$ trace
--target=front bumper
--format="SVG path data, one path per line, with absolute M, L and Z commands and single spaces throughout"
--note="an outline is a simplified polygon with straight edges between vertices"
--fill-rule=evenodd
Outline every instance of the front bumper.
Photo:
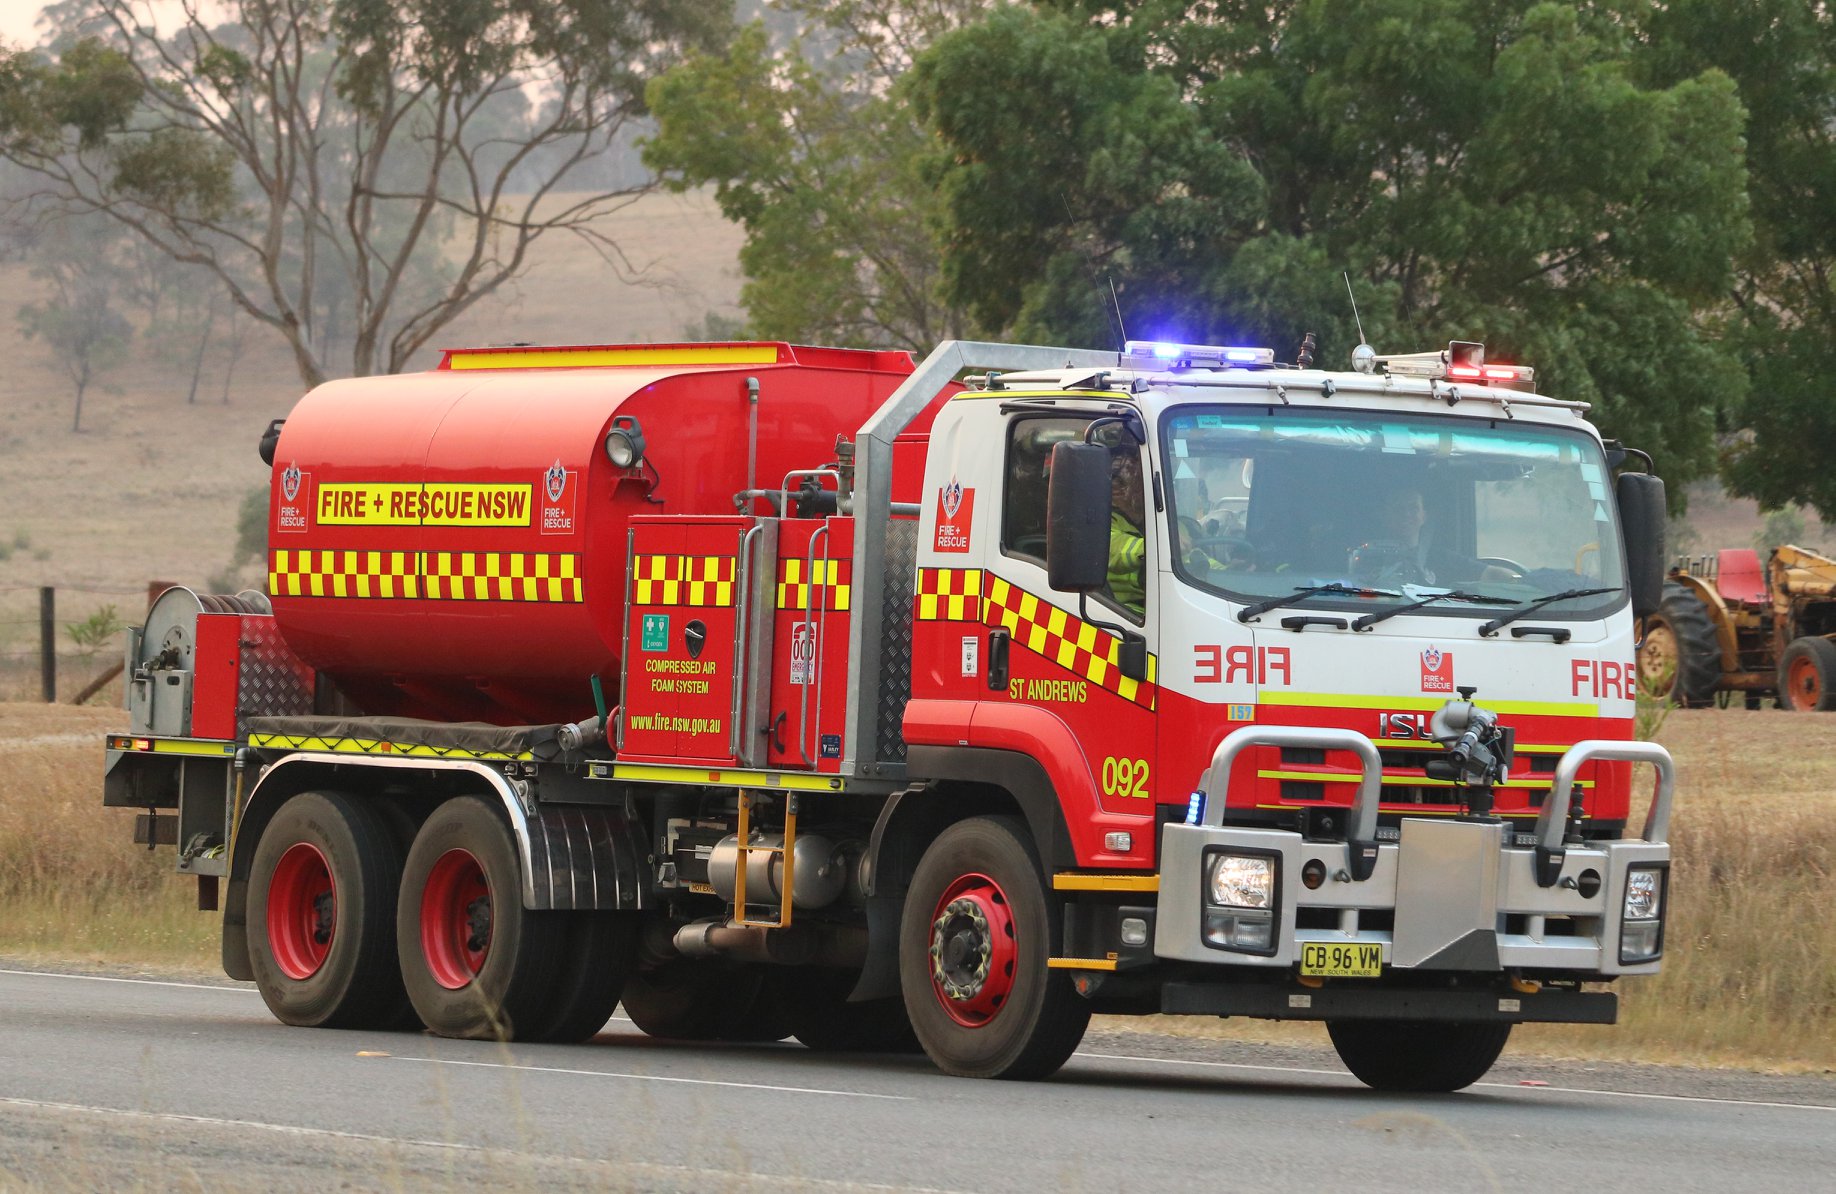
M 1397 842 L 1374 842 L 1377 793 L 1375 753 L 1368 740 L 1349 731 L 1247 726 L 1222 743 L 1206 779 L 1220 795 L 1234 756 L 1246 746 L 1268 743 L 1356 750 L 1368 765 L 1346 841 L 1312 841 L 1292 832 L 1205 824 L 1169 824 L 1163 832 L 1154 953 L 1163 959 L 1274 971 L 1295 967 L 1307 942 L 1379 947 L 1386 979 L 1411 971 L 1472 976 L 1503 974 L 1584 979 L 1655 973 L 1662 957 L 1631 963 L 1621 962 L 1622 910 L 1630 870 L 1668 866 L 1670 851 L 1665 839 L 1674 780 L 1669 755 L 1650 743 L 1581 742 L 1564 755 L 1534 835 L 1520 835 L 1500 821 L 1403 818 Z M 1581 763 L 1600 758 L 1628 758 L 1655 764 L 1660 778 L 1643 838 L 1562 845 L 1572 780 Z M 1272 929 L 1264 953 L 1242 952 L 1219 944 L 1205 935 L 1207 858 L 1220 851 L 1258 853 L 1278 859 Z M 1310 862 L 1323 869 L 1325 880 L 1310 891 L 1300 880 Z M 1257 1000 L 1248 991 L 1214 998 Z

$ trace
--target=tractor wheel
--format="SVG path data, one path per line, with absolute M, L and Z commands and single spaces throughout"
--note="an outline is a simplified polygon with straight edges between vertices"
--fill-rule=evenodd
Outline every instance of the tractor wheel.
M 1674 582 L 1665 584 L 1660 609 L 1645 619 L 1644 634 L 1637 661 L 1640 687 L 1655 696 L 1684 707 L 1701 707 L 1713 703 L 1721 677 L 1720 648 L 1711 618 L 1702 601 L 1685 587 Z
M 1778 668 L 1778 682 L 1781 707 L 1797 711 L 1828 711 L 1836 709 L 1836 643 L 1822 637 L 1802 637 L 1791 642 L 1781 656 Z
M 847 1000 L 859 977 L 857 970 L 785 969 L 770 976 L 767 989 L 775 1001 L 782 1021 L 799 1042 L 816 1052 L 863 1052 L 914 1053 L 920 1050 L 902 999 L 897 996 L 857 1002 Z
M 1478 1081 L 1493 1065 L 1506 1044 L 1512 1028 L 1511 1024 L 1386 1021 L 1327 1021 L 1328 1034 L 1342 1062 L 1360 1081 L 1377 1090 L 1395 1092 L 1452 1092 Z
M 625 1012 L 640 1030 L 656 1038 L 697 1041 L 776 1042 L 791 1032 L 779 1017 L 777 1006 L 766 989 L 766 976 L 761 969 L 709 958 L 676 958 L 655 967 L 634 972 L 625 985 L 622 999 Z
M 247 920 L 250 959 L 259 991 L 273 1014 L 284 1023 L 299 1026 L 377 1029 L 399 1027 L 407 1017 L 407 1000 L 395 961 L 396 935 L 394 911 L 403 862 L 401 847 L 377 809 L 337 792 L 306 792 L 286 800 L 263 831 L 252 861 Z
M 936 1065 L 947 1073 L 966 1077 L 1037 1079 L 1053 1074 L 1074 1052 L 1088 1024 L 1091 1008 L 1076 992 L 1068 975 L 1047 965 L 1059 928 L 1059 910 L 1049 895 L 1025 824 L 1010 817 L 981 817 L 950 825 L 925 852 L 909 886 L 900 931 L 900 972 L 905 1005 L 920 1043 Z
M 567 913 L 532 911 L 523 906 L 519 854 L 502 814 L 479 796 L 461 796 L 442 804 L 421 828 L 408 854 L 396 914 L 400 972 L 415 1008 L 429 1029 L 440 1036 L 492 1040 L 521 1039 L 555 1022 L 564 974 Z
M 518 1031 L 518 1040 L 556 1043 L 575 1043 L 593 1038 L 605 1026 L 622 995 L 623 988 L 636 963 L 638 933 L 636 914 L 603 910 L 555 913 L 563 919 L 565 940 L 560 971 L 548 1010 L 525 1031 Z

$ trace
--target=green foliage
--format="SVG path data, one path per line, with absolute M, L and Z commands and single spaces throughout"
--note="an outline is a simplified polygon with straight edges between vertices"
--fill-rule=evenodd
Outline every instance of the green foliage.
M 92 655 L 114 643 L 125 627 L 116 605 L 108 604 L 99 608 L 83 621 L 65 624 L 67 633 L 83 654 Z
M 1453 0 L 1317 0 L 1281 6 L 1208 5 L 1200 22 L 1187 4 L 1060 5 L 1071 12 L 1009 8 L 937 42 L 912 71 L 912 98 L 937 135 L 929 162 L 946 210 L 939 224 L 948 295 L 1019 338 L 1110 345 L 1100 274 L 1113 276 L 1131 335 L 1268 343 L 1285 353 L 1309 329 L 1319 334 L 1322 360 L 1342 359 L 1356 339 L 1338 272 L 1350 270 L 1370 339 L 1390 351 L 1422 350 L 1458 337 L 1486 340 L 1492 356 L 1534 363 L 1546 391 L 1590 402 L 1607 431 L 1654 452 L 1676 492 L 1710 467 L 1715 413 L 1744 388 L 1737 360 L 1696 312 L 1727 291 L 1730 261 L 1750 246 L 1742 155 L 1743 112 L 1731 80 L 1712 70 L 1652 86 L 1636 76 L 1625 6 Z
M 1637 64 L 1659 86 L 1713 66 L 1732 78 L 1751 117 L 1746 127 L 1748 184 L 1756 236 L 1737 260 L 1726 334 L 1739 351 L 1749 382 L 1724 418 L 1725 429 L 1734 432 L 1723 454 L 1723 477 L 1732 492 L 1757 499 L 1766 509 L 1808 503 L 1828 521 L 1836 518 L 1836 420 L 1830 417 L 1826 382 L 1830 345 L 1836 341 L 1836 11 L 1814 0 L 1676 0 L 1647 10 Z
M 677 191 L 713 183 L 722 212 L 748 230 L 740 261 L 745 280 L 742 295 L 752 333 L 773 338 L 925 348 L 938 339 L 975 333 L 962 306 L 944 299 L 931 225 L 940 213 L 936 195 L 919 170 L 926 139 L 895 84 L 910 47 L 980 11 L 963 0 L 920 6 L 854 0 L 837 5 L 793 4 L 789 8 L 814 22 L 794 47 L 776 51 L 762 24 L 743 30 L 725 54 L 696 57 L 652 84 L 647 96 L 659 130 L 644 146 L 645 161 Z

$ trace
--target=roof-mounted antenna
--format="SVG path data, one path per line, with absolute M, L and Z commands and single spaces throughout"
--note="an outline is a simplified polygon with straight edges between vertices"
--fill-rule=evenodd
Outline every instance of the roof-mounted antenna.
M 1105 279 L 1108 284 L 1116 317 L 1118 329 L 1120 333 L 1124 351 L 1126 351 L 1127 336 L 1121 308 L 1119 302 L 1119 297 L 1113 282 L 1113 276 L 1106 274 Z
M 1342 271 L 1359 336 L 1359 341 L 1352 353 L 1352 364 L 1355 371 L 1367 374 L 1375 372 L 1377 360 L 1374 348 L 1368 343 L 1362 326 L 1348 272 Z

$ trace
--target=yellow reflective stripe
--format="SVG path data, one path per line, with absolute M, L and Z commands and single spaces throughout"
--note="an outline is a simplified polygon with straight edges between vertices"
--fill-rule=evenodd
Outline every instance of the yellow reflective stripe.
M 579 367 L 653 366 L 734 364 L 773 364 L 779 360 L 777 345 L 737 345 L 733 346 L 689 346 L 637 348 L 474 349 L 449 351 L 445 367 L 450 370 L 560 368 Z
M 612 764 L 611 778 L 643 782 L 692 783 L 710 785 L 806 790 L 839 790 L 842 785 L 840 777 L 785 772 L 647 764 Z
M 1119 963 L 1114 959 L 1056 958 L 1048 958 L 1048 969 L 1068 969 L 1102 971 L 1116 971 Z
M 1289 770 L 1258 770 L 1258 778 L 1282 780 L 1296 780 L 1335 783 L 1358 783 L 1361 776 L 1354 774 Z M 1410 775 L 1387 774 L 1382 777 L 1385 784 L 1393 786 L 1453 787 L 1455 781 Z M 1533 789 L 1550 789 L 1553 779 L 1509 779 L 1495 785 L 1504 788 Z M 1576 780 L 1576 787 L 1593 788 L 1594 781 Z
M 1160 878 L 1159 874 L 1119 873 L 1098 874 L 1069 872 L 1060 872 L 1053 875 L 1054 890 L 1152 892 L 1160 889 Z
M 1259 703 L 1272 706 L 1434 711 L 1446 704 L 1446 697 L 1425 697 L 1273 691 L 1265 689 L 1259 695 Z M 1589 702 L 1536 702 L 1487 699 L 1481 703 L 1492 712 L 1539 716 L 1600 717 L 1599 705 Z

